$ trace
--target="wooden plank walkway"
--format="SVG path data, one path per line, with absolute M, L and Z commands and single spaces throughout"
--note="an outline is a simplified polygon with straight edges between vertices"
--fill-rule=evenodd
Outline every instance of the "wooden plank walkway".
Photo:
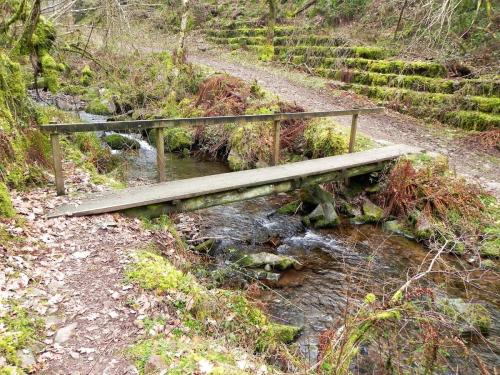
M 49 217 L 68 216 L 80 216 L 113 212 L 156 204 L 177 201 L 219 193 L 268 185 L 331 173 L 337 171 L 342 171 L 392 160 L 404 155 L 423 152 L 420 148 L 400 144 L 348 154 L 257 169 L 166 182 L 136 187 L 94 195 L 87 199 L 80 200 L 60 206 L 48 215 Z

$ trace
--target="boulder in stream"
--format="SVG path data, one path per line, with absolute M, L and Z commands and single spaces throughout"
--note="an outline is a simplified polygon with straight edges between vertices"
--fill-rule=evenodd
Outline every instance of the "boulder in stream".
M 414 239 L 414 237 L 413 233 L 397 220 L 390 220 L 392 221 L 387 221 L 383 223 L 382 228 L 386 231 L 390 233 L 405 237 L 409 239 Z
M 464 300 L 460 298 L 441 298 L 437 300 L 437 305 L 439 310 L 457 324 L 461 335 L 468 335 L 480 332 L 484 334 L 488 332 L 491 327 L 492 322 L 490 313 L 488 311 L 484 306 L 478 303 L 470 303 L 464 302 Z
M 301 189 L 299 195 L 301 201 L 314 207 L 322 203 L 330 203 L 335 205 L 335 198 L 333 194 L 323 189 L 318 185 L 314 185 Z
M 120 134 L 111 134 L 103 137 L 104 142 L 113 150 L 135 150 L 140 149 L 140 144 L 137 140 L 126 137 Z
M 239 266 L 247 268 L 263 268 L 266 273 L 266 269 L 277 270 L 282 271 L 287 269 L 291 267 L 296 267 L 300 264 L 296 260 L 290 257 L 264 252 L 252 254 L 243 254 L 236 262 Z
M 197 252 L 202 253 L 208 254 L 214 247 L 215 245 L 215 240 L 213 239 L 209 239 L 195 246 L 194 250 Z
M 308 226 L 312 226 L 315 228 L 331 228 L 336 226 L 340 224 L 340 219 L 338 216 L 332 203 L 322 203 L 315 208 L 312 212 L 303 219 L 304 224 Z
M 367 198 L 363 204 L 363 209 L 364 217 L 367 222 L 379 222 L 383 217 L 384 213 L 383 209 L 376 205 L 372 202 L 369 200 Z
M 363 214 L 357 216 L 352 219 L 353 224 L 377 223 L 383 219 L 384 213 L 382 208 L 376 205 L 368 199 L 365 200 L 362 206 Z

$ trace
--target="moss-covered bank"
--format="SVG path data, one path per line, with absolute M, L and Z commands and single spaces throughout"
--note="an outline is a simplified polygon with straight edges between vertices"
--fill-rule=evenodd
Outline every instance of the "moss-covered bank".
M 141 373 L 145 373 L 152 360 L 161 362 L 174 373 L 196 372 L 205 360 L 219 373 L 250 373 L 263 366 L 273 373 L 275 372 L 272 366 L 266 364 L 266 354 L 280 352 L 280 344 L 292 342 L 299 333 L 300 328 L 273 323 L 240 292 L 216 289 L 208 289 L 192 275 L 178 269 L 163 257 L 151 252 L 143 251 L 137 253 L 135 262 L 128 268 L 127 279 L 145 289 L 164 296 L 168 311 L 180 321 L 169 334 L 151 337 L 140 341 L 128 352 L 134 358 Z M 242 356 L 248 359 L 248 365 L 238 368 L 238 361 Z M 162 317 L 150 317 L 157 320 Z

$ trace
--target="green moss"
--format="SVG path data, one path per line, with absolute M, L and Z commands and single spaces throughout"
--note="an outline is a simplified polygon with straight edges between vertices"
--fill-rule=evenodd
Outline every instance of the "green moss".
M 313 67 L 318 67 L 326 69 L 352 69 L 369 72 L 386 74 L 407 75 L 414 75 L 426 77 L 446 77 L 447 71 L 443 65 L 431 62 L 416 62 L 396 60 L 374 60 L 362 58 L 328 57 L 320 57 L 307 55 L 294 55 L 293 58 L 300 58 L 307 61 L 308 66 Z
M 483 243 L 480 248 L 480 251 L 483 256 L 499 258 L 500 256 L 500 237 L 494 239 L 488 240 Z
M 482 333 L 487 333 L 491 327 L 492 322 L 490 314 L 486 308 L 480 304 L 476 303 L 467 303 L 458 298 L 454 299 L 442 298 L 437 301 L 438 307 L 442 313 L 446 315 L 456 323 L 457 323 L 462 334 L 474 332 L 476 330 Z
M 134 359 L 140 374 L 154 373 L 159 370 L 150 365 L 151 358 L 155 358 L 155 362 L 163 363 L 164 368 L 168 368 L 168 374 L 177 375 L 201 373 L 199 367 L 203 364 L 210 367 L 210 374 L 217 375 L 230 374 L 239 375 L 256 373 L 251 369 L 262 368 L 266 368 L 259 359 L 248 354 L 244 350 L 227 346 L 223 340 L 215 338 L 193 339 L 179 338 L 170 336 L 169 338 L 161 337 L 157 337 L 142 341 L 132 347 L 129 351 L 129 355 Z M 245 363 L 249 368 L 240 368 L 243 366 L 237 364 L 244 358 L 246 358 Z
M 332 156 L 346 153 L 348 149 L 348 141 L 344 134 L 338 130 L 337 124 L 327 119 L 322 119 L 318 120 L 315 120 L 309 125 L 304 133 L 304 137 L 306 142 L 307 153 L 314 158 Z
M 381 100 L 385 102 L 390 102 L 392 106 L 402 112 L 406 112 L 418 117 L 432 117 L 442 121 L 465 126 L 473 126 L 485 128 L 485 129 L 497 126 L 498 122 L 498 113 L 500 106 L 499 98 L 465 97 L 458 95 L 435 93 L 416 92 L 411 90 L 353 84 L 348 87 L 357 93 Z M 489 111 L 493 113 L 484 113 L 478 112 L 477 116 L 470 113 L 477 110 Z M 455 111 L 458 109 L 464 109 L 469 112 L 459 111 Z
M 453 111 L 451 112 L 446 112 L 442 118 L 442 121 L 453 126 L 461 128 L 468 130 L 477 130 L 479 131 L 497 128 L 500 128 L 500 115 L 494 114 L 483 113 L 474 111 Z
M 298 201 L 294 201 L 286 204 L 281 207 L 277 210 L 277 213 L 285 215 L 292 215 L 296 213 L 297 213 L 301 206 L 302 203 L 299 199 Z
M 0 357 L 4 357 L 9 365 L 16 367 L 21 365 L 21 361 L 17 354 L 18 350 L 26 349 L 33 344 L 41 327 L 41 321 L 32 313 L 23 308 L 6 301 L 7 310 L 0 316 L 0 327 L 2 327 L 0 334 Z
M 46 86 L 50 91 L 54 93 L 58 91 L 60 86 L 60 75 L 61 69 L 60 65 L 56 63 L 55 59 L 48 53 L 44 51 L 41 55 L 40 63 L 42 68 L 42 74 Z
M 9 192 L 7 188 L 4 183 L 0 182 L 0 217 L 13 217 L 15 213 L 10 197 Z
M 356 46 L 350 47 L 338 47 L 318 46 L 300 45 L 298 46 L 275 46 L 275 52 L 281 57 L 279 58 L 287 60 L 294 55 L 301 55 L 323 57 L 359 57 L 373 59 L 382 59 L 388 55 L 388 51 L 377 47 Z
M 343 81 L 349 83 L 354 83 L 372 86 L 384 86 L 405 88 L 417 91 L 424 91 L 434 93 L 453 93 L 455 90 L 454 82 L 450 80 L 422 77 L 414 75 L 405 75 L 389 74 L 375 73 L 347 70 L 339 70 L 318 68 L 314 70 L 317 74 Z
M 265 327 L 263 332 L 259 337 L 256 344 L 256 350 L 259 352 L 264 352 L 269 349 L 272 349 L 276 345 L 281 343 L 288 344 L 292 342 L 297 338 L 301 331 L 300 327 L 293 326 L 273 323 L 270 323 Z
M 178 290 L 188 292 L 192 292 L 199 287 L 191 276 L 183 274 L 172 265 L 162 256 L 146 251 L 136 253 L 137 261 L 130 266 L 126 273 L 127 279 L 132 282 L 139 284 L 143 288 L 147 290 L 153 290 L 162 293 Z
M 140 148 L 140 144 L 137 140 L 126 137 L 120 134 L 111 134 L 104 137 L 103 136 L 103 140 L 111 149 L 116 150 L 136 150 Z
M 112 114 L 110 110 L 109 109 L 108 104 L 98 98 L 95 98 L 90 101 L 85 108 L 86 112 L 93 114 L 100 115 L 104 115 L 104 116 Z
M 185 149 L 190 149 L 194 142 L 194 136 L 192 130 L 184 127 L 176 128 L 165 129 L 164 132 L 165 149 L 170 152 L 181 151 Z
M 93 74 L 93 72 L 92 71 L 88 65 L 84 65 L 86 66 L 81 70 L 81 77 L 80 81 L 83 86 L 90 86 L 92 80 Z
M 263 46 L 259 48 L 259 60 L 266 62 L 272 61 L 274 57 L 275 53 L 274 46 L 270 45 L 263 45 Z
M 252 123 L 240 126 L 234 129 L 231 134 L 229 140 L 229 145 L 231 150 L 228 156 L 228 162 L 231 170 L 237 170 L 250 169 L 256 167 L 259 162 L 268 163 L 271 158 L 271 148 L 268 142 L 271 138 L 271 129 L 272 125 L 268 123 Z

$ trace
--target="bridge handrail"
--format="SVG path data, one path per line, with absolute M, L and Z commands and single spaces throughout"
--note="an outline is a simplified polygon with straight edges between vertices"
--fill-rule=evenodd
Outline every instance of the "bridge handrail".
M 184 126 L 193 126 L 210 125 L 232 123 L 243 123 L 260 122 L 277 121 L 331 117 L 375 113 L 379 113 L 383 111 L 384 107 L 377 107 L 373 108 L 364 108 L 344 110 L 309 112 L 285 113 L 232 116 L 203 117 L 185 118 L 174 118 L 143 120 L 98 122 L 90 123 L 52 124 L 41 126 L 42 131 L 49 133 L 60 133 L 65 134 L 79 132 L 108 131 L 133 130 L 168 128 Z
M 50 133 L 54 166 L 56 185 L 58 195 L 65 195 L 64 181 L 62 167 L 62 153 L 59 139 L 59 135 L 81 132 L 112 131 L 155 129 L 155 134 L 157 153 L 157 161 L 158 177 L 160 182 L 165 181 L 165 162 L 163 129 L 185 126 L 193 126 L 212 125 L 232 123 L 273 122 L 274 126 L 274 133 L 272 156 L 272 165 L 278 164 L 280 153 L 280 122 L 287 120 L 307 119 L 327 117 L 352 116 L 349 146 L 349 152 L 354 152 L 358 117 L 363 114 L 378 113 L 384 111 L 383 106 L 373 108 L 357 108 L 346 110 L 268 114 L 252 115 L 207 117 L 158 119 L 126 121 L 116 121 L 89 123 L 55 124 L 44 125 L 40 127 L 43 132 Z

